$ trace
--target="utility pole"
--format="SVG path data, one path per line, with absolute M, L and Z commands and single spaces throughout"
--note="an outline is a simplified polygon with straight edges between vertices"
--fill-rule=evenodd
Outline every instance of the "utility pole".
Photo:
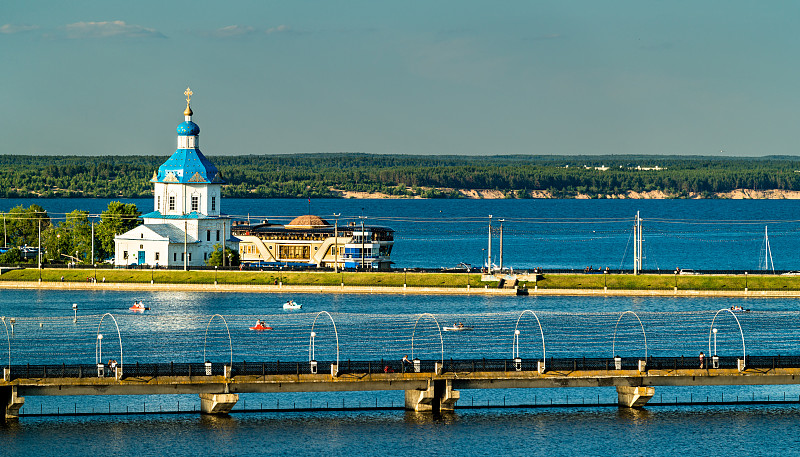
M 634 220 L 633 233 L 634 242 L 633 249 L 633 271 L 634 275 L 638 275 L 638 251 L 637 253 L 638 245 L 638 236 L 637 232 L 638 216 L 638 211 L 637 215 Z
M 94 264 L 95 262 L 95 243 L 94 226 L 94 222 L 93 217 L 95 216 L 89 216 L 92 217 L 91 226 L 91 263 Z
M 639 216 L 639 212 L 637 211 L 638 235 L 639 235 L 638 248 L 639 257 L 638 258 L 638 263 L 639 261 L 638 268 L 639 272 L 641 275 L 643 264 L 643 242 L 641 218 Z
M 503 256 L 504 252 L 503 241 L 503 225 L 504 219 L 499 219 L 500 225 L 500 232 L 499 239 L 500 245 L 499 266 L 500 271 L 502 274 L 503 268 Z
M 183 255 L 184 263 L 184 271 L 188 271 L 188 231 L 188 222 L 185 218 L 184 221 L 184 257 Z
M 492 215 L 489 215 L 488 239 L 488 249 L 487 253 L 488 257 L 487 262 L 487 270 L 489 274 L 492 274 L 492 261 L 491 257 L 492 257 L 491 251 L 492 245 L 492 227 L 491 223 L 492 219 Z
M 366 271 L 365 264 L 365 244 L 364 221 L 364 217 L 363 215 L 358 217 L 361 219 L 361 265 Z
M 37 253 L 38 265 L 40 280 L 41 278 L 42 259 L 41 246 L 41 218 L 39 218 L 38 221 L 38 248 Z
M 338 273 L 338 219 L 341 214 L 342 213 L 334 213 L 335 221 L 334 233 L 335 243 L 335 273 Z
M 634 275 L 637 275 L 641 273 L 642 265 L 642 232 L 640 214 L 638 210 L 635 217 L 634 230 L 634 245 L 633 249 L 634 255 Z

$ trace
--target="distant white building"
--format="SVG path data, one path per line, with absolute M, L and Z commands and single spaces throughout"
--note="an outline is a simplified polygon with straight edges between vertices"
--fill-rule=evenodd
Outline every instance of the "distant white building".
M 199 149 L 199 126 L 191 120 L 192 112 L 190 107 L 191 89 L 185 91 L 187 105 L 184 112 L 185 120 L 177 128 L 177 150 L 154 174 L 151 180 L 154 185 L 154 211 L 142 215 L 144 224 L 115 237 L 115 265 L 122 266 L 134 265 L 167 266 L 196 266 L 205 265 L 216 244 L 238 251 L 238 240 L 231 236 L 231 220 L 221 213 L 221 185 L 225 183 L 221 174 L 215 166 L 209 162 Z

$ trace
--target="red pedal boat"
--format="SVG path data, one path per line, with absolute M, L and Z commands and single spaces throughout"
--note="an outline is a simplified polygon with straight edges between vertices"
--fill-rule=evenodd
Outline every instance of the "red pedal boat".
M 272 327 L 268 326 L 266 326 L 263 322 L 259 321 L 258 321 L 256 325 L 248 328 L 251 330 L 257 330 L 261 331 L 266 330 L 272 330 Z
M 129 309 L 129 310 L 134 311 L 141 311 L 150 310 L 150 307 L 146 307 L 142 301 L 138 301 L 133 304 Z

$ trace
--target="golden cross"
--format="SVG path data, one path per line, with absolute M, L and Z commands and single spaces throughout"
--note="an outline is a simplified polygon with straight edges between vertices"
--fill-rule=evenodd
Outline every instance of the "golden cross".
M 184 95 L 186 95 L 187 106 L 190 102 L 191 96 L 194 94 L 188 86 L 186 90 L 184 93 Z

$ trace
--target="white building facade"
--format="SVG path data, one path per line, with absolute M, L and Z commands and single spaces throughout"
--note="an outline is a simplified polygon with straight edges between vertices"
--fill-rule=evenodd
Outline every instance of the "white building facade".
M 181 266 L 186 267 L 205 265 L 215 246 L 222 246 L 238 251 L 238 240 L 231 236 L 231 220 L 221 213 L 221 187 L 224 181 L 220 172 L 199 150 L 199 126 L 191 120 L 193 113 L 190 107 L 191 89 L 186 89 L 187 103 L 184 122 L 177 127 L 177 150 L 154 174 L 151 181 L 154 185 L 153 211 L 142 216 L 144 224 L 115 237 L 115 266 L 139 265 L 173 267 Z

